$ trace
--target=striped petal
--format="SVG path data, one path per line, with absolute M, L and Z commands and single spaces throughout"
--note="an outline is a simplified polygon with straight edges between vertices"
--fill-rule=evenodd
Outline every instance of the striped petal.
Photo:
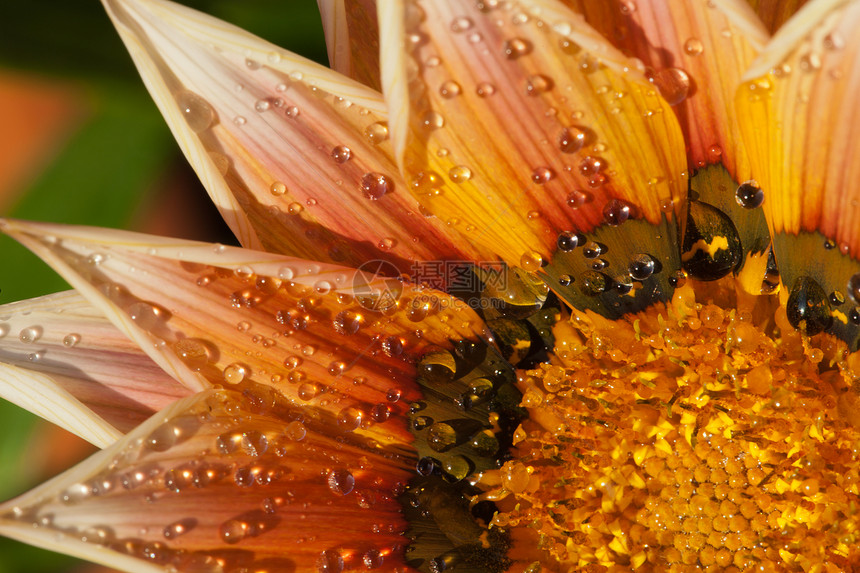
M 493 249 L 509 263 L 536 272 L 557 253 L 560 232 L 588 233 L 634 219 L 643 224 L 642 234 L 633 234 L 634 223 L 622 229 L 614 253 L 619 256 L 650 251 L 668 271 L 676 270 L 676 224 L 672 218 L 673 206 L 680 210 L 687 190 L 683 139 L 673 112 L 640 70 L 574 13 L 555 1 L 529 1 L 502 8 L 487 2 L 423 1 L 404 4 L 393 0 L 379 3 L 382 35 L 382 73 L 395 149 L 412 191 L 427 209 L 441 217 L 473 243 Z M 551 287 L 559 288 L 558 276 L 579 276 L 579 262 L 564 261 L 549 272 Z M 578 292 L 563 290 L 559 294 L 580 304 Z M 629 260 L 618 261 L 626 269 Z
M 768 30 L 773 34 L 784 24 L 801 8 L 806 4 L 808 0 L 747 0 L 754 8 Z
M 741 76 L 770 37 L 745 0 L 714 2 L 703 0 L 652 0 L 597 2 L 586 0 L 565 0 L 625 53 L 640 59 L 648 66 L 651 80 L 671 105 L 678 117 L 687 142 L 690 165 L 697 168 L 721 162 L 738 181 L 748 180 L 749 169 L 739 134 L 739 127 L 734 108 L 734 98 Z
M 127 432 L 159 410 L 191 392 L 166 374 L 141 350 L 80 295 L 72 291 L 0 306 L 0 370 L 4 371 L 0 379 L 0 395 L 102 447 L 112 443 L 121 432 Z M 95 420 L 99 428 L 111 428 L 93 435 L 90 423 L 83 420 Z M 81 413 L 73 417 L 66 410 L 56 411 L 63 404 Z M 56 398 L 47 400 L 48 393 Z
M 317 0 L 322 18 L 330 64 L 333 69 L 376 90 L 380 90 L 379 55 L 379 34 L 375 0 Z
M 431 220 L 419 212 L 417 203 L 407 194 L 391 158 L 384 106 L 379 93 L 330 70 L 285 51 L 228 24 L 182 6 L 161 0 L 104 0 L 107 9 L 158 106 L 182 148 L 225 219 L 244 246 L 318 260 L 343 262 L 356 266 L 373 259 L 394 261 L 405 273 L 410 261 L 429 259 L 480 259 L 476 251 L 457 247 L 442 222 Z
M 242 571 L 337 571 L 356 568 L 392 571 L 403 565 L 404 527 L 397 496 L 415 460 L 397 444 L 377 444 L 353 434 L 339 432 L 332 418 L 281 399 L 273 401 L 249 387 L 244 394 L 231 390 L 209 391 L 182 400 L 157 415 L 117 443 L 29 493 L 0 506 L 0 534 L 128 571 L 149 572 L 170 570 L 211 572 Z
M 324 406 L 341 414 L 344 426 L 367 434 L 390 433 L 375 426 L 406 410 L 406 402 L 417 397 L 414 383 L 418 359 L 432 347 L 450 348 L 453 341 L 477 338 L 483 333 L 483 323 L 464 303 L 441 293 L 409 286 L 396 279 L 376 278 L 384 261 L 360 271 L 243 249 L 108 230 L 8 221 L 2 228 L 41 257 L 133 339 L 157 363 L 188 387 L 233 386 L 253 383 L 266 385 L 297 403 Z M 388 398 L 394 392 L 404 400 L 391 404 Z
M 799 302 L 791 293 L 807 292 L 803 278 L 813 278 L 826 320 L 839 335 L 855 344 L 859 334 L 854 318 L 858 311 L 840 305 L 844 300 L 860 304 L 860 206 L 857 191 L 860 185 L 860 148 L 855 133 L 860 110 L 860 42 L 855 31 L 860 23 L 860 2 L 843 0 L 810 1 L 778 33 L 746 75 L 749 80 L 737 95 L 739 117 L 755 177 L 764 192 L 764 208 L 773 237 L 775 256 L 791 307 Z

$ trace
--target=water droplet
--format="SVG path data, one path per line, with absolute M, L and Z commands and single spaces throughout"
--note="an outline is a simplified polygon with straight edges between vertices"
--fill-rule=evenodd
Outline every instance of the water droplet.
M 193 370 L 197 371 L 203 368 L 208 363 L 210 358 L 209 353 L 205 345 L 199 340 L 192 338 L 184 338 L 173 344 L 173 350 L 180 360 Z
M 283 183 L 279 181 L 271 183 L 270 190 L 271 194 L 275 196 L 281 196 L 285 194 L 287 190 L 287 186 Z
M 704 48 L 703 43 L 699 39 L 695 38 L 690 38 L 686 40 L 683 46 L 685 53 L 691 56 L 697 56 L 702 53 Z
M 580 174 L 587 177 L 592 177 L 600 173 L 604 166 L 603 164 L 603 160 L 598 157 L 592 156 L 587 156 L 583 158 L 578 167 Z
M 363 318 L 360 314 L 349 310 L 345 310 L 338 313 L 333 322 L 335 330 L 340 334 L 351 335 L 357 333 L 361 326 Z
M 486 82 L 482 82 L 477 85 L 476 90 L 476 94 L 480 97 L 488 97 L 494 95 L 496 91 L 494 85 Z
M 687 73 L 679 68 L 665 68 L 654 73 L 650 80 L 658 89 L 665 100 L 672 106 L 679 104 L 686 99 L 689 94 L 691 82 Z
M 627 221 L 632 216 L 632 210 L 629 204 L 621 200 L 613 199 L 606 203 L 603 210 L 603 215 L 605 223 L 611 226 L 617 226 Z
M 19 338 L 21 342 L 28 343 L 33 343 L 40 339 L 43 333 L 43 330 L 41 326 L 31 326 L 21 330 L 19 334 Z
M 441 114 L 435 111 L 431 110 L 425 113 L 422 117 L 421 122 L 424 128 L 431 130 L 439 129 L 443 127 L 445 123 L 444 118 Z
M 352 492 L 355 486 L 355 479 L 350 471 L 343 469 L 329 471 L 327 480 L 329 488 L 335 495 L 347 495 Z
M 671 286 L 677 288 L 682 287 L 686 283 L 687 277 L 687 273 L 682 270 L 677 270 L 669 277 L 668 281 Z
M 285 109 L 285 116 L 289 118 L 294 119 L 299 115 L 300 111 L 298 107 L 296 106 L 290 106 Z
M 347 147 L 342 145 L 334 147 L 331 153 L 331 156 L 336 163 L 342 164 L 346 162 L 350 159 L 351 155 L 351 150 Z
M 790 291 L 786 307 L 787 318 L 794 328 L 799 329 L 805 324 L 806 335 L 812 336 L 826 330 L 832 322 L 831 308 L 825 291 L 815 280 L 809 277 L 799 277 L 794 283 Z
M 553 82 L 549 77 L 541 74 L 536 74 L 529 77 L 526 83 L 526 94 L 532 96 L 537 96 L 546 92 L 553 88 Z
M 847 283 L 847 291 L 852 300 L 856 303 L 860 305 L 860 272 L 850 277 Z
M 441 86 L 439 91 L 441 96 L 445 98 L 449 99 L 453 98 L 457 96 L 462 92 L 462 88 L 457 82 L 453 81 L 445 81 Z
M 754 209 L 762 205 L 764 198 L 764 193 L 755 180 L 750 180 L 741 184 L 736 191 L 736 200 L 739 205 L 747 209 Z
M 66 335 L 63 339 L 63 345 L 70 348 L 76 346 L 81 340 L 81 335 L 74 333 Z
M 564 274 L 559 276 L 558 281 L 560 285 L 565 287 L 570 285 L 570 283 L 574 281 L 573 280 L 571 276 L 566 274 Z
M 319 393 L 319 389 L 317 385 L 312 383 L 305 383 L 300 386 L 298 390 L 298 394 L 299 398 L 305 401 L 309 401 L 316 397 Z
M 318 573 L 341 573 L 344 569 L 344 562 L 343 558 L 337 550 L 327 550 L 321 552 L 321 553 L 317 560 L 317 569 Z
M 627 15 L 631 14 L 636 11 L 637 7 L 635 2 L 632 0 L 622 0 L 619 6 L 619 9 L 622 14 Z
M 696 279 L 706 281 L 719 279 L 731 272 L 742 259 L 742 249 L 737 230 L 732 221 L 725 213 L 713 206 L 699 201 L 689 201 L 687 221 L 682 250 L 682 265 L 684 270 Z
M 437 452 L 444 452 L 455 446 L 457 442 L 457 433 L 450 424 L 443 422 L 431 424 L 427 432 L 426 440 L 430 448 Z
M 342 430 L 347 431 L 351 431 L 360 428 L 363 417 L 363 412 L 357 408 L 349 407 L 341 410 L 338 414 L 338 427 Z
M 197 520 L 193 518 L 188 518 L 186 519 L 178 520 L 166 526 L 163 530 L 163 536 L 167 539 L 174 539 L 186 533 L 192 529 L 197 525 Z
M 576 232 L 567 231 L 559 234 L 557 241 L 558 249 L 564 252 L 569 252 L 574 250 L 579 244 L 579 237 Z
M 625 295 L 632 291 L 633 287 L 633 283 L 629 275 L 619 275 L 613 279 L 613 283 L 612 286 L 616 293 L 620 295 Z
M 269 101 L 265 99 L 261 99 L 256 101 L 254 107 L 256 111 L 261 113 L 269 110 L 271 105 Z
M 215 113 L 209 102 L 199 95 L 193 92 L 186 90 L 181 90 L 175 96 L 177 104 L 188 126 L 196 133 L 202 132 L 209 128 L 215 120 Z
M 243 521 L 234 519 L 230 519 L 222 523 L 219 528 L 219 534 L 224 543 L 233 544 L 237 543 L 243 539 L 249 534 L 250 528 L 249 524 Z
M 282 267 L 278 269 L 278 278 L 289 281 L 295 277 L 295 270 L 291 267 Z
M 462 183 L 469 180 L 472 175 L 471 170 L 467 166 L 463 165 L 458 165 L 453 167 L 449 171 L 449 176 L 452 182 L 457 183 Z
M 535 272 L 541 268 L 544 261 L 542 255 L 535 251 L 530 251 L 523 254 L 520 263 L 523 269 L 530 272 Z
M 567 205 L 576 210 L 589 201 L 590 195 L 582 191 L 576 190 L 569 193 L 566 199 Z
M 606 291 L 610 282 L 609 278 L 604 274 L 597 271 L 590 270 L 584 272 L 581 276 L 582 292 L 588 296 L 595 296 Z
M 507 58 L 512 60 L 528 54 L 532 51 L 532 44 L 527 40 L 520 38 L 512 38 L 514 39 L 506 40 L 503 44 L 503 52 Z
M 839 291 L 833 291 L 829 296 L 830 303 L 835 306 L 839 306 L 845 303 L 845 298 L 843 294 Z
M 223 375 L 225 381 L 229 384 L 237 384 L 241 382 L 245 379 L 249 372 L 247 367 L 238 363 L 233 363 L 224 368 Z
M 639 281 L 643 281 L 649 278 L 656 271 L 656 264 L 653 258 L 646 254 L 637 254 L 632 258 L 628 268 L 628 272 L 633 279 Z
M 327 280 L 319 280 L 314 285 L 314 291 L 318 294 L 323 295 L 328 294 L 332 290 L 333 286 L 331 282 Z
M 304 206 L 297 202 L 292 202 L 287 205 L 287 210 L 289 214 L 294 215 L 298 215 L 304 210 Z
M 472 28 L 473 24 L 472 20 L 466 17 L 459 17 L 455 18 L 451 24 L 451 30 L 456 33 L 460 33 Z
M 560 150 L 564 153 L 574 153 L 579 151 L 585 144 L 587 135 L 585 131 L 575 126 L 571 126 L 563 130 L 559 136 L 558 143 Z
M 378 122 L 368 125 L 363 132 L 370 142 L 374 144 L 378 144 L 388 139 L 389 131 L 386 123 L 382 122 Z
M 288 440 L 297 442 L 302 440 L 307 436 L 307 431 L 303 423 L 299 421 L 292 421 L 285 426 L 284 435 Z
M 606 251 L 605 246 L 600 243 L 593 241 L 591 241 L 584 245 L 583 250 L 583 255 L 588 259 L 594 259 L 598 257 Z
M 364 174 L 360 182 L 360 186 L 365 198 L 372 200 L 377 200 L 393 189 L 393 184 L 388 177 L 381 173 L 374 172 Z
M 539 167 L 535 168 L 531 175 L 532 181 L 537 184 L 543 184 L 548 182 L 554 178 L 555 174 L 553 170 L 548 167 Z
M 240 115 L 234 117 L 233 121 L 236 125 L 241 126 L 245 125 L 247 121 L 245 117 L 244 117 Z

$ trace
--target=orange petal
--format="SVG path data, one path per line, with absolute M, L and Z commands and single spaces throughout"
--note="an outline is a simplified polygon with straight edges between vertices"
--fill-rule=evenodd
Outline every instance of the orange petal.
M 187 386 L 233 385 L 251 382 L 268 385 L 298 403 L 324 406 L 341 414 L 344 426 L 372 434 L 378 431 L 374 425 L 406 410 L 406 401 L 416 398 L 416 363 L 431 345 L 451 349 L 452 341 L 472 339 L 483 332 L 483 323 L 464 303 L 446 295 L 409 286 L 395 279 L 378 279 L 373 275 L 385 265 L 384 261 L 360 271 L 243 249 L 110 230 L 8 221 L 3 229 L 46 261 L 145 350 L 160 365 Z M 402 397 L 402 401 L 390 402 L 391 393 Z
M 742 88 L 737 98 L 740 117 L 755 176 L 765 193 L 764 209 L 774 233 L 797 234 L 802 231 L 818 231 L 840 244 L 840 249 L 856 258 L 860 257 L 860 207 L 857 200 L 857 190 L 860 183 L 860 144 L 855 136 L 856 118 L 860 116 L 857 83 L 860 79 L 860 40 L 855 32 L 860 22 L 860 3 L 824 0 L 810 3 L 788 24 L 783 27 L 748 73 L 749 83 Z
M 746 0 L 711 2 L 700 0 L 645 0 L 609 2 L 590 2 L 586 0 L 565 0 L 627 54 L 639 58 L 648 66 L 651 79 L 673 108 L 678 117 L 687 142 L 690 165 L 697 168 L 721 162 L 739 183 L 749 179 L 749 167 L 740 139 L 738 122 L 734 108 L 734 98 L 741 76 L 770 37 Z
M 137 346 L 106 319 L 104 315 L 78 294 L 71 291 L 0 306 L 0 334 L 0 360 L 7 371 L 30 376 L 75 399 L 107 423 L 123 432 L 129 431 L 157 411 L 191 392 L 170 377 Z M 91 437 L 67 415 L 50 415 L 52 410 L 42 413 L 37 410 L 48 403 L 43 399 L 30 400 L 26 389 L 16 384 L 0 390 L 3 397 L 41 415 L 91 441 Z M 106 441 L 93 442 L 102 447 L 114 441 L 115 435 Z
M 510 263 L 535 271 L 555 249 L 558 232 L 568 230 L 589 231 L 607 221 L 604 212 L 614 199 L 629 203 L 640 217 L 659 227 L 666 219 L 661 207 L 675 199 L 678 208 L 686 187 L 683 139 L 674 115 L 639 69 L 582 21 L 582 17 L 551 1 L 524 2 L 525 10 L 505 10 L 490 2 L 421 1 L 405 6 L 397 0 L 380 1 L 383 88 L 389 105 L 392 135 L 397 155 L 413 192 L 428 210 L 438 215 L 474 243 L 493 250 Z
M 773 239 L 774 252 L 789 307 L 789 319 L 799 296 L 817 296 L 823 316 L 815 330 L 827 328 L 855 349 L 860 335 L 858 309 L 842 306 L 843 300 L 860 304 L 860 199 L 860 148 L 855 133 L 860 110 L 860 40 L 855 32 L 860 24 L 860 3 L 841 0 L 823 0 L 808 3 L 781 29 L 744 77 L 750 81 L 737 92 L 737 108 L 754 175 L 765 194 L 764 208 Z M 812 288 L 807 278 L 817 282 Z M 813 303 L 800 302 L 811 308 Z
M 390 572 L 403 565 L 404 525 L 397 496 L 416 460 L 399 443 L 381 444 L 338 431 L 334 420 L 310 406 L 295 406 L 283 400 L 267 401 L 253 391 L 220 390 L 184 399 L 157 415 L 112 446 L 38 488 L 0 507 L 0 534 L 128 571 L 335 571 L 370 568 Z
M 809 0 L 747 0 L 754 8 L 762 21 L 770 33 L 774 33 L 796 13 Z
M 375 0 L 317 0 L 325 32 L 329 59 L 331 68 L 376 90 L 380 90 L 378 25 Z
M 431 220 L 419 213 L 417 203 L 408 195 L 391 158 L 383 103 L 379 93 L 323 67 L 285 51 L 228 24 L 181 6 L 161 0 L 105 0 L 106 6 L 151 93 L 179 143 L 231 228 L 244 246 L 319 260 L 342 262 L 356 266 L 373 259 L 394 261 L 405 273 L 409 261 L 429 259 L 481 259 L 476 252 L 453 243 L 443 222 Z

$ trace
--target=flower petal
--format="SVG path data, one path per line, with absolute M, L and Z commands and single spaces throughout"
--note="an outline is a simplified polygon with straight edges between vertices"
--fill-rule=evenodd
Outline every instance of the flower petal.
M 855 131 L 860 111 L 860 57 L 860 41 L 856 33 L 860 20 L 860 1 L 821 0 L 807 3 L 791 21 L 784 25 L 747 73 L 748 81 L 737 94 L 738 113 L 755 178 L 766 196 L 763 205 L 773 237 L 774 251 L 783 283 L 792 291 L 802 277 L 814 277 L 826 294 L 834 292 L 850 296 L 859 304 L 860 275 L 853 283 L 849 280 L 860 270 L 860 208 L 857 191 L 860 186 L 860 148 Z M 848 311 L 834 307 L 834 328 L 848 328 L 839 335 L 853 341 L 857 335 L 856 325 L 847 318 Z
M 55 387 L 55 392 L 72 396 L 110 425 L 123 432 L 129 431 L 156 412 L 179 398 L 189 395 L 190 391 L 172 379 L 136 345 L 107 320 L 103 314 L 75 292 L 70 291 L 0 306 L 0 334 L 0 359 L 9 373 L 15 373 L 19 376 L 29 375 L 40 384 Z M 0 391 L 3 397 L 37 413 L 39 402 L 21 402 L 16 397 L 27 399 L 28 394 L 22 395 L 17 392 L 29 392 L 7 378 L 5 391 Z M 54 416 L 48 419 L 92 441 L 75 427 L 69 427 L 70 418 Z M 102 446 L 112 443 L 111 439 L 96 445 Z
M 122 436 L 122 432 L 112 426 L 60 386 L 49 376 L 0 362 L 0 397 L 5 399 L 75 434 L 97 446 L 103 448 L 113 443 Z
M 428 259 L 478 259 L 477 253 L 452 241 L 443 223 L 425 218 L 400 181 L 386 142 L 385 109 L 378 93 L 330 70 L 285 51 L 224 22 L 176 4 L 160 0 L 104 0 L 106 6 L 156 102 L 182 148 L 231 228 L 244 246 L 325 261 L 343 262 L 357 266 L 369 260 L 383 259 L 399 263 Z
M 741 76 L 770 37 L 754 12 L 745 0 L 730 0 L 718 2 L 679 0 L 644 0 L 601 3 L 584 0 L 565 0 L 625 53 L 640 59 L 649 67 L 651 80 L 673 107 L 680 121 L 687 142 L 690 166 L 698 168 L 721 162 L 739 183 L 749 179 L 749 166 L 742 147 L 737 118 L 734 109 L 734 98 Z
M 771 33 L 774 33 L 796 13 L 801 8 L 809 1 L 807 0 L 747 0 L 753 6 L 763 23 Z
M 380 279 L 375 276 L 386 263 L 380 261 L 359 271 L 249 250 L 109 230 L 7 221 L 4 230 L 40 256 L 141 346 L 158 363 L 187 386 L 266 384 L 300 404 L 321 405 L 343 414 L 344 425 L 372 435 L 378 431 L 374 425 L 406 410 L 406 402 L 416 398 L 416 363 L 430 347 L 451 348 L 454 341 L 472 339 L 483 334 L 483 322 L 464 303 L 446 295 L 409 286 L 396 279 Z M 403 399 L 393 403 L 388 398 L 393 391 Z
M 427 210 L 439 215 L 474 243 L 494 250 L 508 262 L 535 271 L 555 250 L 559 231 L 589 231 L 606 222 L 605 211 L 615 199 L 634 205 L 638 215 L 657 227 L 665 223 L 664 204 L 675 200 L 678 208 L 686 191 L 683 139 L 671 110 L 635 66 L 574 14 L 558 3 L 547 1 L 520 2 L 522 9 L 503 10 L 490 2 L 424 1 L 410 3 L 388 0 L 379 3 L 383 86 L 390 109 L 389 120 L 397 156 L 411 188 Z M 671 230 L 661 233 L 668 244 Z
M 317 0 L 325 32 L 330 64 L 333 69 L 378 91 L 380 87 L 379 60 L 379 39 L 375 0 Z
M 253 390 L 204 392 L 176 403 L 112 446 L 38 488 L 0 507 L 0 534 L 130 571 L 237 571 L 327 571 L 367 567 L 390 571 L 402 562 L 404 526 L 396 497 L 416 460 L 399 444 L 376 444 L 353 434 L 339 433 L 332 417 L 309 406 L 299 407 L 280 399 L 261 404 Z

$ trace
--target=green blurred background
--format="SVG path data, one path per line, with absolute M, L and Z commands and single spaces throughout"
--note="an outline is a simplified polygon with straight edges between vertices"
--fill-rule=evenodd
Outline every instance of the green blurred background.
M 9 0 L 0 2 L 0 188 L 0 213 L 5 216 L 35 220 L 114 227 L 201 240 L 232 242 L 232 238 L 191 171 L 136 74 L 132 63 L 99 2 L 92 0 Z M 0 419 L 4 420 L 0 437 L 0 499 L 8 499 L 46 479 L 92 451 L 86 444 L 39 421 L 32 415 L 0 400 Z M 327 63 L 323 35 L 315 0 L 187 0 L 185 4 L 238 25 L 274 43 L 322 63 Z M 67 285 L 35 257 L 6 237 L 0 237 L 0 304 L 66 289 Z M 0 538 L 0 573 L 103 572 L 107 570 Z

